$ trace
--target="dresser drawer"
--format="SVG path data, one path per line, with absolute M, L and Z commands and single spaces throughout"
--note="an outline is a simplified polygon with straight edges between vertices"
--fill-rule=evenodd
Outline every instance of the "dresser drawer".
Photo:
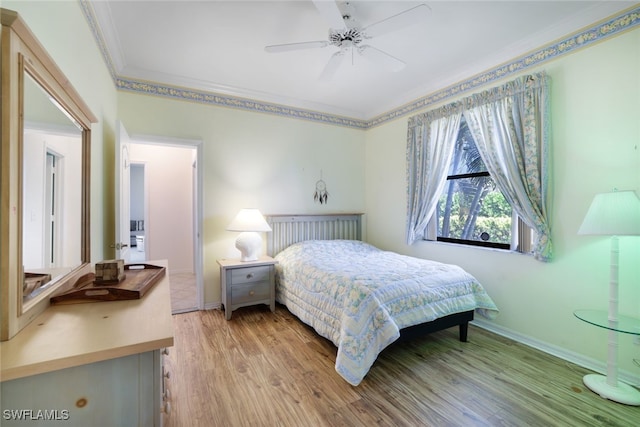
M 252 283 L 264 281 L 269 281 L 270 275 L 271 266 L 257 266 L 251 267 L 239 268 L 231 270 L 231 284 L 234 285 L 246 283 Z
M 260 282 L 235 285 L 231 287 L 231 297 L 233 305 L 265 300 L 269 300 L 271 291 L 269 280 Z

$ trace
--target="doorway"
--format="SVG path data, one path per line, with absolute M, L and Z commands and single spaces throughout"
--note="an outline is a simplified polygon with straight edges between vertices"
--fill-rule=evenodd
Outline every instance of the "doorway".
M 130 260 L 133 263 L 141 263 L 147 260 L 145 246 L 145 226 L 147 199 L 146 200 L 147 193 L 145 190 L 145 163 L 134 163 L 132 162 L 130 166 L 130 246 L 131 247 Z
M 168 260 L 169 269 L 172 314 L 203 309 L 202 274 L 202 250 L 200 241 L 201 207 L 201 183 L 198 159 L 200 154 L 200 147 L 195 141 L 190 144 L 170 139 L 131 137 L 129 150 L 130 160 L 130 262 L 143 262 L 157 260 Z

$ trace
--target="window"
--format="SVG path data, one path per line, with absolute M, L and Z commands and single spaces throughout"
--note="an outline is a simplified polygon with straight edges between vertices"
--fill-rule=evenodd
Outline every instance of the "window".
M 436 211 L 437 217 L 437 240 L 447 242 L 506 249 L 516 247 L 522 251 L 529 252 L 532 238 L 525 239 L 517 232 L 519 228 L 525 233 L 531 234 L 531 230 L 514 214 L 510 205 L 491 177 L 481 157 L 472 135 L 463 116 L 460 124 L 453 155 L 444 189 L 439 198 Z
M 437 240 L 443 241 L 509 249 L 511 241 L 512 210 L 509 204 L 494 183 L 480 155 L 475 142 L 463 117 L 461 121 L 445 186 L 437 204 Z

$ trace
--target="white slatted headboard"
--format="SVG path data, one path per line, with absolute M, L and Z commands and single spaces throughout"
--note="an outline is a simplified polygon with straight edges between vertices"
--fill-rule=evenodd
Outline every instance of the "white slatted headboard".
M 306 240 L 332 240 L 339 239 L 358 240 L 362 239 L 361 213 L 348 213 L 346 214 L 291 215 L 269 215 L 265 217 L 273 231 L 267 234 L 267 255 L 274 256 L 292 244 Z

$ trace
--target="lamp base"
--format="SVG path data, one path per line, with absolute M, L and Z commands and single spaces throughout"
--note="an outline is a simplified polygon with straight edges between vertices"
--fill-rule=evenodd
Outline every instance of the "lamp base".
M 583 377 L 583 382 L 588 388 L 602 397 L 613 401 L 633 406 L 640 406 L 640 391 L 629 385 L 618 381 L 616 386 L 612 386 L 607 383 L 607 377 L 603 375 L 594 374 L 590 374 Z
M 259 259 L 260 252 L 262 247 L 262 239 L 257 232 L 242 232 L 237 238 L 235 244 L 236 248 L 241 252 L 241 256 L 240 260 L 243 262 L 251 261 L 255 261 Z

